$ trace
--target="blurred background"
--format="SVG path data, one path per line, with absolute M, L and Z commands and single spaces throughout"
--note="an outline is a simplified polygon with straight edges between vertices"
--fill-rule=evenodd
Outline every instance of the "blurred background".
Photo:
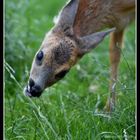
M 126 30 L 124 40 L 124 47 L 122 51 L 121 64 L 120 62 L 117 90 L 117 106 L 111 117 L 103 113 L 102 110 L 105 104 L 109 91 L 109 53 L 108 45 L 109 43 L 109 36 L 95 49 L 90 53 L 83 57 L 78 64 L 74 66 L 64 79 L 59 82 L 45 91 L 40 98 L 34 98 L 30 99 L 24 96 L 23 89 L 28 80 L 29 73 L 33 58 L 36 52 L 39 48 L 43 40 L 45 35 L 54 25 L 53 21 L 55 17 L 66 2 L 66 0 L 29 0 L 20 1 L 18 0 L 5 0 L 5 58 L 4 62 L 5 76 L 5 107 L 4 105 L 5 113 L 5 139 L 42 140 L 87 140 L 111 138 L 116 139 L 121 139 L 126 136 L 131 139 L 135 139 L 135 39 L 135 23 L 133 22 Z M 97 110 L 102 113 L 96 113 Z

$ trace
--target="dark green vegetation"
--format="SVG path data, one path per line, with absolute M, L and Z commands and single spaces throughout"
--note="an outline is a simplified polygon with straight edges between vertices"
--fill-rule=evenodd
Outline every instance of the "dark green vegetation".
M 28 79 L 29 72 L 33 57 L 40 45 L 46 33 L 53 25 L 53 18 L 61 8 L 65 1 L 66 0 L 29 0 L 22 1 L 16 0 L 6 0 L 5 3 L 6 10 L 5 15 L 5 126 L 5 139 L 8 140 L 18 139 L 29 140 L 89 140 L 112 139 L 121 140 L 125 137 L 129 139 L 135 139 L 135 23 L 131 24 L 126 30 L 125 34 L 124 43 L 125 48 L 122 51 L 122 56 L 119 70 L 119 74 L 117 88 L 118 95 L 117 102 L 117 106 L 115 112 L 113 112 L 112 116 L 108 116 L 102 113 L 96 113 L 97 107 L 102 110 L 109 93 L 108 89 L 109 77 L 109 55 L 108 42 L 109 38 L 106 38 L 97 48 L 87 55 L 75 66 L 73 68 L 65 78 L 50 88 L 46 90 L 40 98 L 35 98 L 29 99 L 23 95 L 23 89 Z

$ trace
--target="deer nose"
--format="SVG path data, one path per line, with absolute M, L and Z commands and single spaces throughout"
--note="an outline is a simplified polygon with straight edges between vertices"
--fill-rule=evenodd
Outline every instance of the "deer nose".
M 31 89 L 35 84 L 35 83 L 30 77 L 29 81 L 29 85 Z
M 33 79 L 31 78 L 30 77 L 28 84 L 28 86 L 27 86 L 25 91 L 27 96 L 29 95 L 31 97 L 39 97 L 41 95 L 42 91 L 41 87 L 35 83 Z

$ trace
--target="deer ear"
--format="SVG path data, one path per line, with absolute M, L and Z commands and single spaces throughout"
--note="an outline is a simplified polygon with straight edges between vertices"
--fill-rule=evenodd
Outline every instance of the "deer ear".
M 85 53 L 89 52 L 97 46 L 105 37 L 106 36 L 110 33 L 114 31 L 115 31 L 116 28 L 113 28 L 106 31 L 98 32 L 82 37 L 80 37 L 79 40 L 81 47 L 80 46 L 81 50 L 81 54 L 85 54 Z
M 62 10 L 60 13 L 57 23 L 56 28 L 59 27 L 64 31 L 73 27 L 74 22 L 77 11 L 78 10 L 79 0 L 70 0 Z

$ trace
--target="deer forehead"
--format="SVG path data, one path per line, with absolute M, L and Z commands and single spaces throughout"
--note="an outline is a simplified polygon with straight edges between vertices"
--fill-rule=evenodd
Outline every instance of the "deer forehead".
M 70 38 L 66 36 L 65 36 L 62 34 L 51 34 L 53 35 L 46 36 L 43 42 L 42 43 L 41 47 L 44 52 L 49 53 L 55 53 L 59 56 L 61 56 L 62 54 L 62 56 L 66 54 L 69 55 L 71 51 L 72 52 L 76 47 L 76 45 L 75 41 L 74 41 Z

